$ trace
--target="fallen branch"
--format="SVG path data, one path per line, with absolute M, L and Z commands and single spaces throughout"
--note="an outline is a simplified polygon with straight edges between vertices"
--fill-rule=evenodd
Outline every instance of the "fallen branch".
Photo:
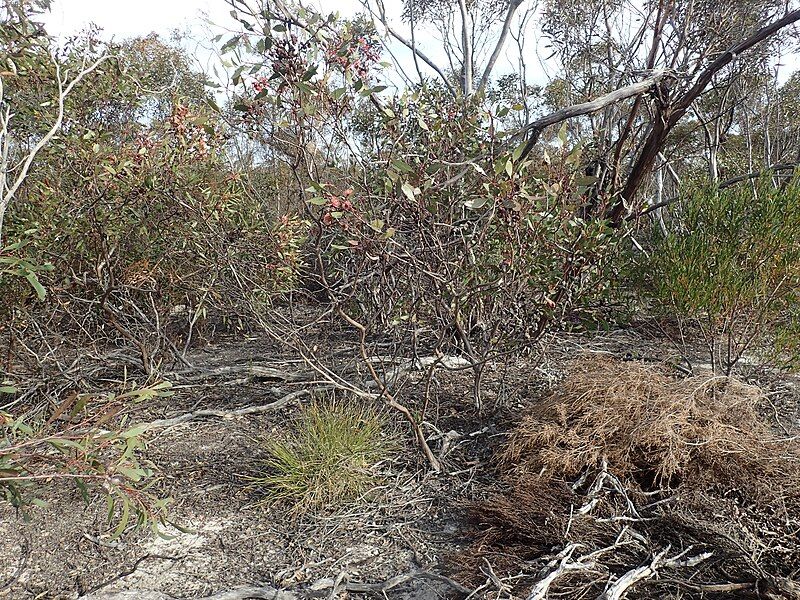
M 379 594 L 390 590 L 416 579 L 431 579 L 445 584 L 461 594 L 468 595 L 472 594 L 472 590 L 443 575 L 427 571 L 411 571 L 411 572 L 392 577 L 383 582 L 375 583 L 348 582 L 344 587 L 348 592 L 359 593 L 374 593 Z M 335 588 L 335 581 L 332 579 L 323 579 L 314 584 L 313 589 L 318 591 Z
M 198 599 L 201 600 L 248 600 L 252 599 L 267 600 L 298 600 L 300 597 L 290 591 L 280 590 L 270 586 L 264 586 L 262 587 L 248 587 L 220 593 Z
M 209 370 L 204 370 L 194 374 L 189 374 L 185 371 L 172 374 L 190 381 L 195 381 L 232 375 L 245 375 L 257 379 L 294 382 L 307 380 L 312 374 L 303 372 L 291 373 L 282 370 L 267 366 L 259 365 L 232 365 Z
M 96 599 L 98 596 L 92 596 L 92 593 L 110 585 L 136 572 L 141 564 L 147 560 L 154 559 L 172 561 L 179 561 L 185 559 L 185 555 L 176 557 L 153 554 L 145 554 L 136 560 L 131 566 L 126 568 L 121 572 L 115 575 L 109 579 L 93 587 L 89 590 L 87 595 L 80 597 Z M 105 599 L 105 595 L 100 597 Z
M 299 399 L 318 391 L 327 391 L 331 389 L 330 385 L 312 388 L 307 388 L 289 393 L 270 404 L 249 406 L 234 410 L 227 411 L 210 409 L 206 409 L 189 412 L 169 419 L 162 419 L 138 425 L 145 431 L 152 429 L 165 428 L 207 417 L 213 417 L 226 419 L 274 411 L 284 407 Z
M 622 600 L 630 589 L 639 582 L 654 577 L 660 569 L 670 569 L 695 566 L 703 562 L 712 556 L 713 552 L 706 552 L 686 559 L 686 555 L 692 550 L 691 546 L 671 559 L 665 558 L 670 549 L 669 546 L 654 557 L 650 564 L 635 568 L 628 571 L 611 585 L 599 596 L 597 600 Z
M 300 600 L 299 596 L 291 592 L 282 590 L 269 586 L 253 587 L 244 587 L 200 598 L 196 600 L 248 600 L 252 599 L 265 600 Z M 168 600 L 175 598 L 162 593 L 142 590 L 131 590 L 121 592 L 93 594 L 79 597 L 82 600 Z
M 17 582 L 24 571 L 30 555 L 30 548 L 27 540 L 23 539 L 20 544 L 20 557 L 19 562 L 15 571 L 7 580 L 0 585 L 0 595 L 4 595 Z

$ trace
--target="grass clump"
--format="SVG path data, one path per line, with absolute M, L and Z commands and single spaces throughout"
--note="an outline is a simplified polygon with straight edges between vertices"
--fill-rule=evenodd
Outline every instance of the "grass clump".
M 376 465 L 388 457 L 394 444 L 392 437 L 386 433 L 386 417 L 372 408 L 350 402 L 315 402 L 304 409 L 286 437 L 270 441 L 267 446 L 266 474 L 254 479 L 255 484 L 266 491 L 265 504 L 288 503 L 299 513 L 338 505 L 361 497 L 377 484 Z

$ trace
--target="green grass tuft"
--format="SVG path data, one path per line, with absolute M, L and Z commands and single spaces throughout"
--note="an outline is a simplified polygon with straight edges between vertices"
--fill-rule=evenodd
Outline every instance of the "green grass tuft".
M 254 485 L 266 491 L 265 504 L 289 503 L 297 513 L 334 506 L 360 498 L 378 483 L 374 467 L 389 456 L 395 441 L 387 434 L 385 417 L 373 409 L 352 403 L 328 402 L 317 402 L 303 410 L 290 435 L 283 439 L 268 442 L 267 449 L 270 456 L 266 461 L 266 474 L 253 479 Z

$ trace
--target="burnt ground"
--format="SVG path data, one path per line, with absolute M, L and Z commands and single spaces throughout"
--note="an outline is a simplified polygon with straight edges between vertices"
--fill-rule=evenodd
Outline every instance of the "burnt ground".
M 161 495 L 173 498 L 169 517 L 188 532 L 165 527 L 166 539 L 146 531 L 132 532 L 115 541 L 109 538 L 104 502 L 85 504 L 75 489 L 48 487 L 40 496 L 48 505 L 33 508 L 26 517 L 6 504 L 0 505 L 0 598 L 77 598 L 86 595 L 137 590 L 131 597 L 146 597 L 144 591 L 160 592 L 173 598 L 199 598 L 249 585 L 262 585 L 324 597 L 360 597 L 358 593 L 330 595 L 330 581 L 378 583 L 409 572 L 424 571 L 458 578 L 458 551 L 466 545 L 463 503 L 481 496 L 493 481 L 491 455 L 520 414 L 561 378 L 566 363 L 580 353 L 610 354 L 619 358 L 668 361 L 678 353 L 661 339 L 633 331 L 618 331 L 599 336 L 561 335 L 549 343 L 543 358 L 515 359 L 513 367 L 489 366 L 484 380 L 486 409 L 479 413 L 470 403 L 471 376 L 464 372 L 437 372 L 427 433 L 435 453 L 443 460 L 444 473 L 432 474 L 402 424 L 398 425 L 400 439 L 406 440 L 392 460 L 380 466 L 383 484 L 361 503 L 316 514 L 292 517 L 285 506 L 263 507 L 259 492 L 247 486 L 247 476 L 260 473 L 264 439 L 285 433 L 298 407 L 298 402 L 277 411 L 230 418 L 197 419 L 147 434 L 146 458 L 157 468 Z M 136 409 L 136 421 L 150 421 L 201 409 L 233 410 L 239 407 L 269 403 L 274 397 L 274 382 L 230 377 L 178 385 L 175 395 Z M 250 338 L 214 344 L 193 352 L 189 361 L 208 370 L 230 365 L 254 365 L 301 369 L 266 339 Z M 389 598 L 433 598 L 465 597 L 443 580 L 415 578 L 375 596 Z M 797 423 L 798 412 L 791 383 L 773 378 L 767 385 L 775 389 L 774 403 L 764 409 L 786 422 Z M 423 381 L 414 377 L 402 395 L 411 407 L 421 402 Z

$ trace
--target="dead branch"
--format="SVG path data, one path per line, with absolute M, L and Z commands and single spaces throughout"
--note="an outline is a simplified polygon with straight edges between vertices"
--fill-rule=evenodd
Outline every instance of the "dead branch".
M 669 559 L 665 558 L 670 549 L 669 547 L 655 555 L 650 564 L 631 569 L 610 586 L 599 596 L 597 600 L 622 600 L 631 588 L 639 582 L 654 577 L 659 569 L 665 569 L 687 567 L 693 567 L 703 562 L 712 556 L 713 552 L 705 552 L 692 557 L 685 557 L 692 550 L 691 546 L 679 554 Z
M 247 600 L 251 599 L 268 600 L 297 600 L 301 598 L 292 592 L 278 589 L 270 586 L 254 586 L 238 588 L 234 590 L 222 592 L 209 596 L 198 598 L 198 600 Z M 81 596 L 81 600 L 166 600 L 174 598 L 163 593 L 141 590 L 128 590 L 130 591 L 93 594 Z
M 360 339 L 360 350 L 362 358 L 368 369 L 374 381 L 380 389 L 380 397 L 385 398 L 388 405 L 402 414 L 413 430 L 418 444 L 425 455 L 433 470 L 437 473 L 441 472 L 441 464 L 433 453 L 419 424 L 405 405 L 399 403 L 386 387 L 384 381 L 377 373 L 366 352 L 366 327 L 348 315 L 341 307 L 337 307 L 337 311 L 342 318 L 359 331 Z
M 661 70 L 655 72 L 647 78 L 604 95 L 594 100 L 560 109 L 541 118 L 528 125 L 515 135 L 516 139 L 526 134 L 528 138 L 527 143 L 521 154 L 522 159 L 527 157 L 537 142 L 543 130 L 552 125 L 577 117 L 597 112 L 608 106 L 645 93 L 655 88 L 657 84 L 666 78 L 675 76 L 671 71 Z
M 552 569 L 548 575 L 536 583 L 528 596 L 526 600 L 546 600 L 550 588 L 557 578 L 566 573 L 572 571 L 582 571 L 596 569 L 596 563 L 591 559 L 596 553 L 573 560 L 572 555 L 575 550 L 581 546 L 579 543 L 570 543 L 561 552 L 548 563 L 548 567 Z
M 306 381 L 314 375 L 307 372 L 296 372 L 292 373 L 268 366 L 260 365 L 232 365 L 209 370 L 204 370 L 194 374 L 188 374 L 184 372 L 174 374 L 191 381 L 215 378 L 231 375 L 244 375 L 249 378 L 277 381 L 292 382 Z
M 301 598 L 291 591 L 282 590 L 269 586 L 261 587 L 248 587 L 226 592 L 222 592 L 199 599 L 202 600 L 247 600 L 251 599 L 270 600 L 297 600 Z

